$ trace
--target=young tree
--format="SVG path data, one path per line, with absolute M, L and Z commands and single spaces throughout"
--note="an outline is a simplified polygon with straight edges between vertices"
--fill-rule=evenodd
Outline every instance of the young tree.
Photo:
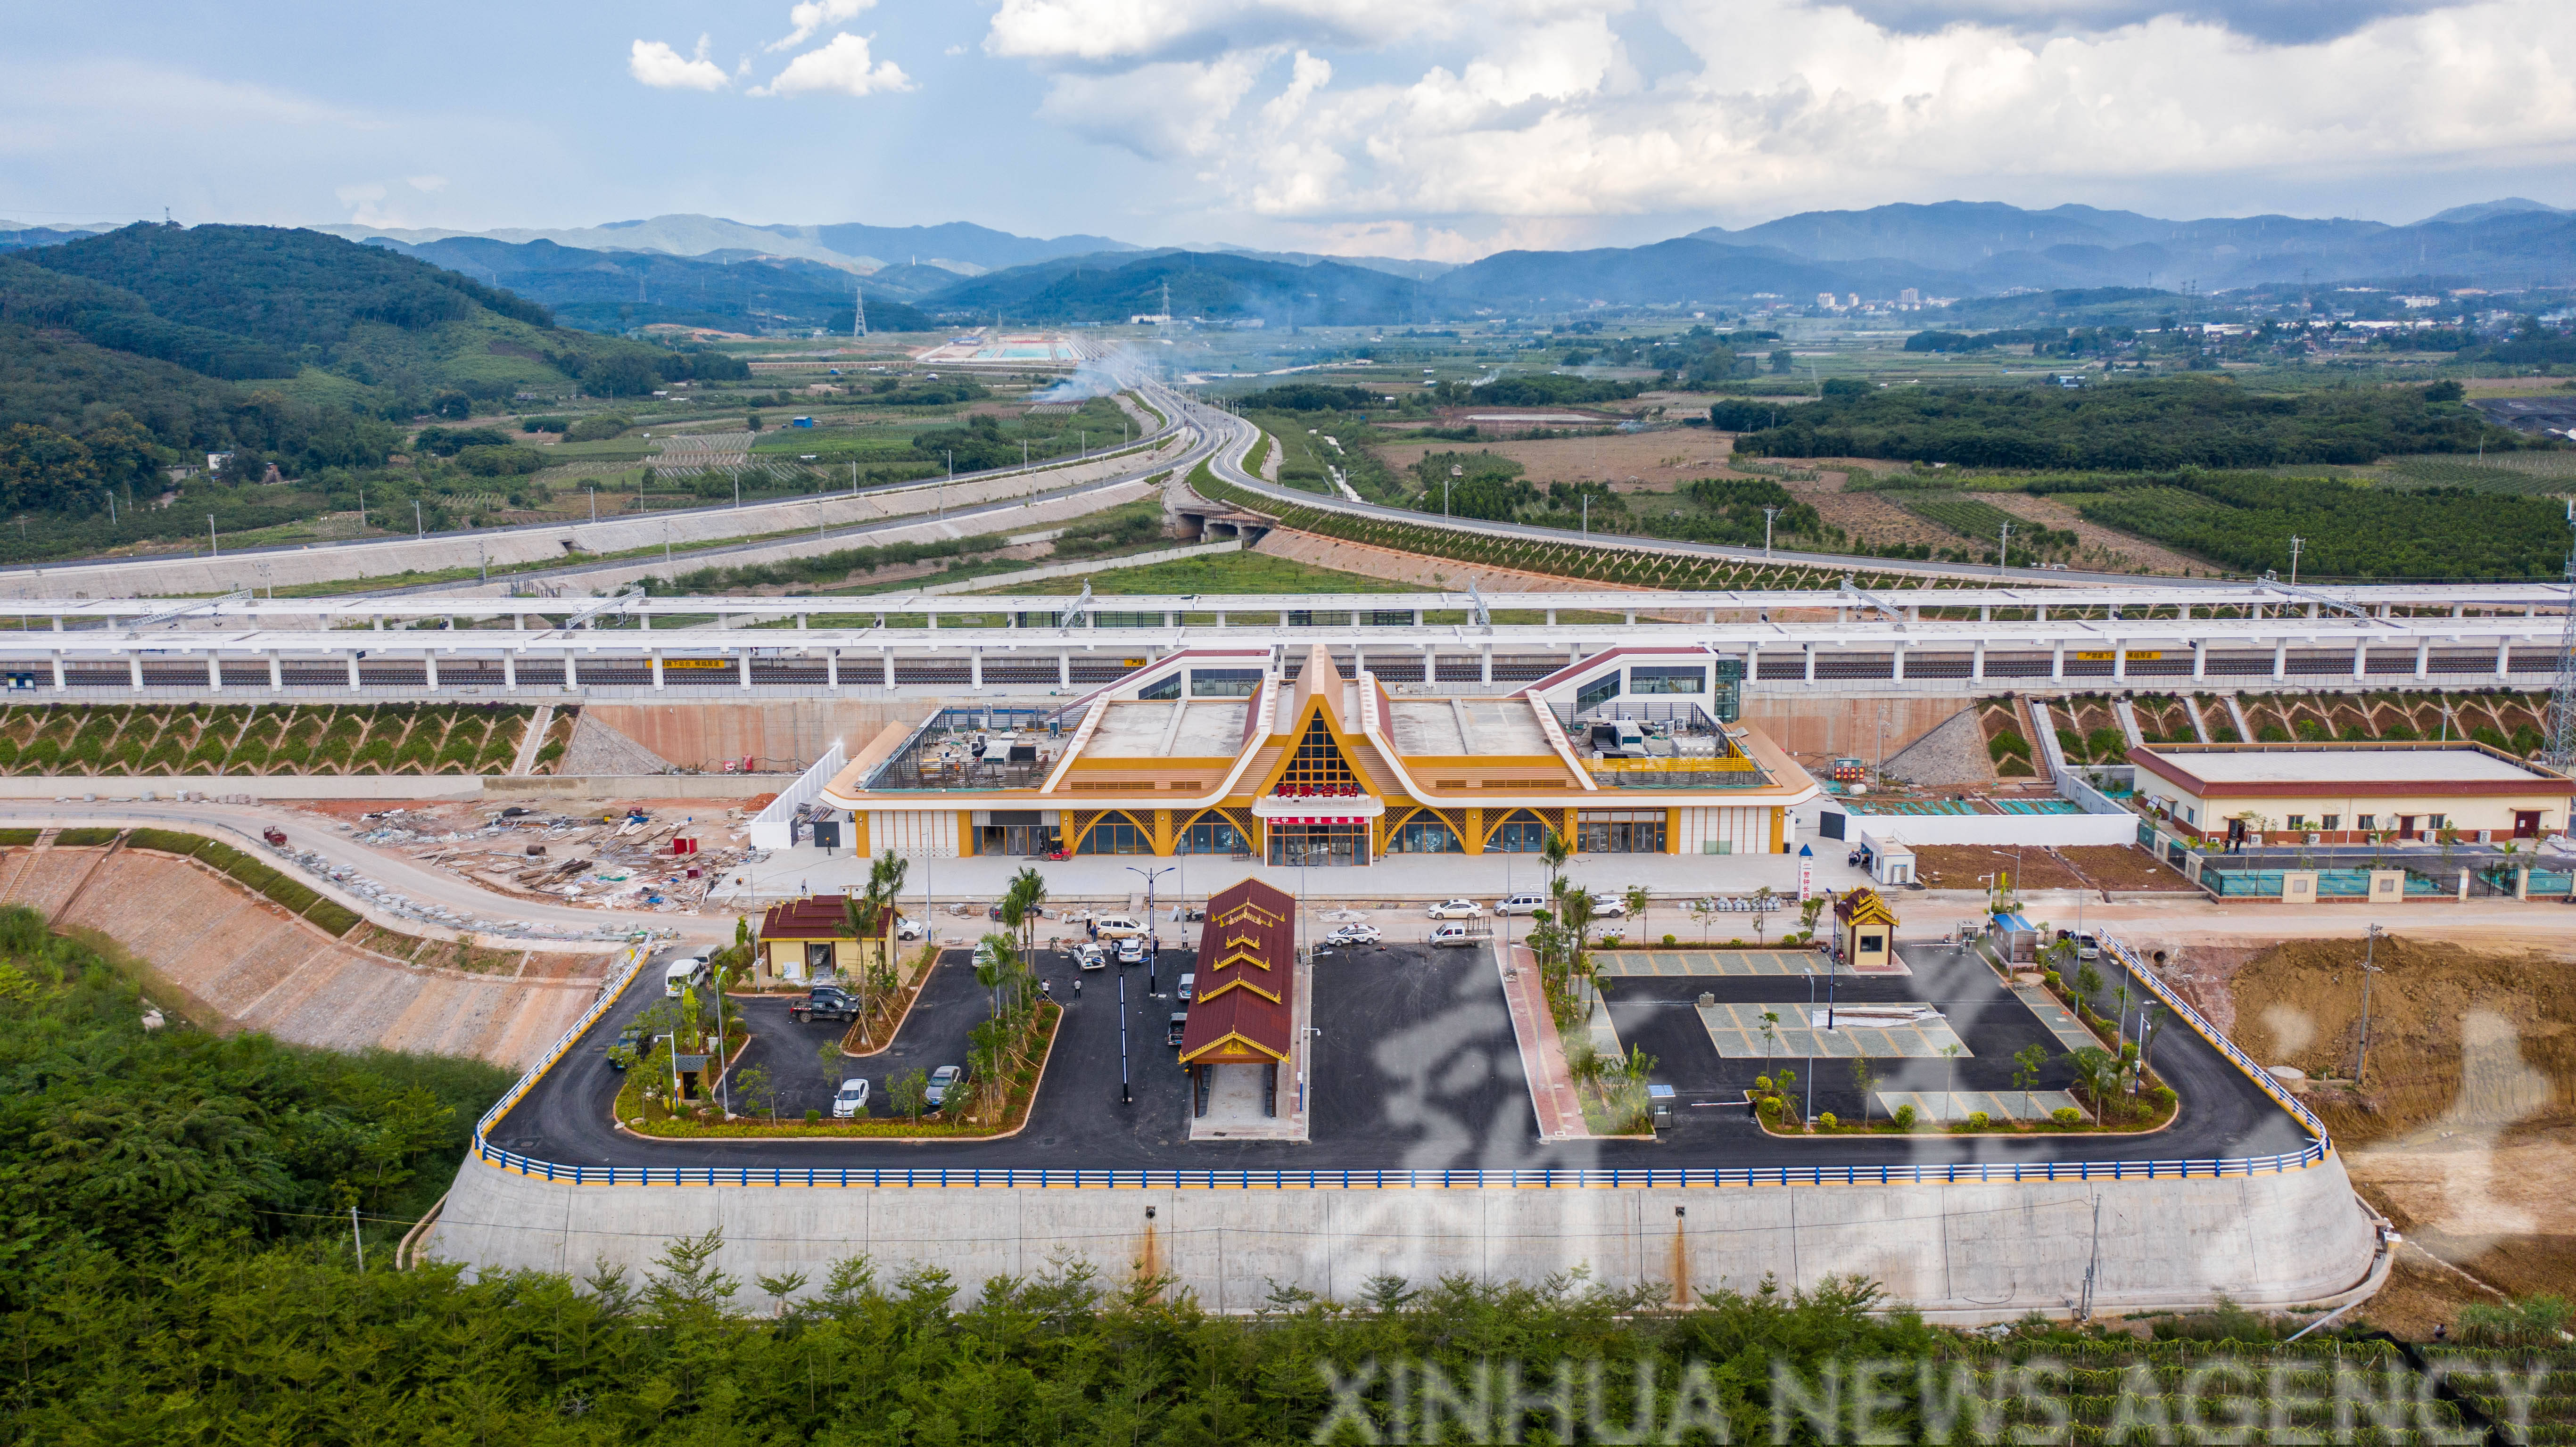
M 2118 1056 L 2097 1046 L 2084 1046 L 2063 1055 L 2061 1059 L 2086 1087 L 2091 1098 L 2096 1125 L 2102 1124 L 2108 1099 L 2116 1090 L 2122 1066 Z
M 1622 901 L 1641 938 L 1651 938 L 1645 926 L 1645 917 L 1651 902 L 1651 893 L 1644 885 L 1632 885 L 1622 892 Z
M 1764 1011 L 1760 1017 L 1762 1022 L 1761 1031 L 1765 1041 L 1765 1074 L 1769 1073 L 1776 1044 L 1776 1033 L 1780 1018 L 1779 1013 L 1772 1011 Z
M 2034 1043 L 2015 1053 L 2012 1058 L 2017 1068 L 2012 1077 L 2014 1085 L 2025 1097 L 2025 1117 L 2033 1113 L 2032 1096 L 2048 1058 L 2048 1051 L 2044 1045 Z
M 755 1065 L 744 1069 L 732 1084 L 732 1096 L 744 1104 L 746 1111 L 766 1114 L 774 1123 L 776 1116 L 776 1086 L 772 1074 L 765 1066 Z
M 1965 1048 L 1962 1043 L 1955 1041 L 1941 1047 L 1940 1052 L 1946 1065 L 1945 1095 L 1951 1103 L 1955 1103 L 1955 1077 L 1956 1061 Z
M 1870 1122 L 1871 1096 L 1877 1081 L 1877 1074 L 1873 1064 L 1866 1056 L 1854 1056 L 1850 1063 L 1851 1078 L 1862 1102 L 1864 1127 Z
M 1552 826 L 1545 829 L 1539 854 L 1542 863 L 1550 875 L 1549 892 L 1553 895 L 1561 892 L 1565 867 L 1573 851 L 1570 843 Z
M 892 1109 L 916 1125 L 928 1101 L 928 1074 L 925 1069 L 917 1068 L 909 1072 L 896 1077 L 889 1084 L 889 1098 Z
M 2091 962 L 2080 962 L 2075 974 L 2075 982 L 2078 993 L 2077 998 L 2085 1008 L 2090 1009 L 2103 984 L 2102 976 Z
M 1703 945 L 1708 945 L 1710 922 L 1716 910 L 1713 899 L 1703 897 L 1692 901 L 1688 907 L 1691 914 L 1699 920 L 1703 928 Z

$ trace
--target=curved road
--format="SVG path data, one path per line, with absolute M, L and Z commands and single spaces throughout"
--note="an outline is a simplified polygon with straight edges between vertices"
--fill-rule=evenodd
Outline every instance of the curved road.
M 1622 535 L 1591 535 L 1513 523 L 1434 517 L 1414 511 L 1311 493 L 1266 482 L 1245 472 L 1239 464 L 1259 435 L 1252 423 L 1219 410 L 1183 401 L 1192 417 L 1211 429 L 1231 432 L 1231 443 L 1221 449 L 1212 469 L 1226 482 L 1283 502 L 1386 521 L 1442 527 L 1481 534 L 1603 548 L 1640 548 L 1729 561 L 1807 566 L 1851 573 L 1890 572 L 1999 585 L 2026 584 L 2061 588 L 2091 584 L 2134 585 L 2146 579 L 2161 587 L 2244 587 L 2243 579 L 2186 578 L 2010 568 L 1785 551 L 1776 551 Z

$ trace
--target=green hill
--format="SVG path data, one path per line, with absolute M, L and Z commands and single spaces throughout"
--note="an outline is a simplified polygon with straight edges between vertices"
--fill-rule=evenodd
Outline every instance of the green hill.
M 674 379 L 733 380 L 749 375 L 742 361 L 716 352 L 686 352 L 557 326 L 546 308 L 418 260 L 306 230 L 147 224 L 0 256 L 0 508 L 48 517 L 0 540 L 0 559 L 59 557 L 159 537 L 201 534 L 210 511 L 224 530 L 261 527 L 350 506 L 358 483 L 373 480 L 380 499 L 401 491 L 407 479 L 379 475 L 419 415 L 461 418 L 530 393 L 542 398 L 641 396 Z M 186 482 L 182 507 L 153 510 L 166 469 L 231 453 L 220 475 Z M 271 463 L 303 489 L 252 488 Z

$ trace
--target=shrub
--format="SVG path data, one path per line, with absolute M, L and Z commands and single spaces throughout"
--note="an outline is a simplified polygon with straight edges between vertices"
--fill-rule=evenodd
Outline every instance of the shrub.
M 1991 1117 L 1989 1113 L 1984 1111 L 1975 1111 L 1970 1113 L 1966 1123 L 1969 1130 L 1983 1132 L 1991 1126 Z
M 2043 974 L 2043 983 L 2049 987 L 2054 988 L 2060 984 L 2060 977 L 2058 972 L 2054 970 L 2045 970 Z
M 1914 1128 L 1918 1115 L 1916 1107 L 1910 1103 L 1899 1107 L 1894 1116 L 1894 1124 L 1900 1130 L 1910 1131 Z
M 2079 1125 L 2084 1119 L 2082 1111 L 2072 1106 L 2062 1106 L 2051 1113 L 2052 1120 L 2060 1126 L 2069 1127 Z
M 2171 1107 L 2178 1098 L 2177 1092 L 2170 1086 L 2161 1084 L 2154 1087 L 2150 1093 L 2151 1097 L 2159 1107 Z
M 58 834 L 55 842 L 58 847 L 100 847 L 110 843 L 117 837 L 120 831 L 112 827 L 81 827 L 64 829 Z
M 335 937 L 343 937 L 363 922 L 360 915 L 326 898 L 317 898 L 317 902 L 304 912 L 305 918 Z
M 1668 932 L 1662 936 L 1662 944 L 1669 949 L 1678 945 L 1678 938 L 1676 934 Z
M 40 829 L 0 829 L 0 847 L 21 847 L 33 845 L 41 833 Z
M 1757 1104 L 1757 1111 L 1765 1121 L 1776 1121 L 1783 1111 L 1783 1102 L 1778 1097 L 1765 1097 Z
M 1762 1091 L 1768 1091 L 1774 1088 L 1772 1077 L 1767 1075 L 1757 1076 L 1755 1083 L 1755 1089 Z
M 1834 1129 L 1838 1127 L 1838 1119 L 1834 1112 L 1821 1112 L 1818 1118 L 1818 1123 L 1825 1129 Z
M 821 1110 L 814 1108 L 810 1108 L 805 1111 L 804 1118 L 807 1124 L 818 1124 L 821 1120 Z

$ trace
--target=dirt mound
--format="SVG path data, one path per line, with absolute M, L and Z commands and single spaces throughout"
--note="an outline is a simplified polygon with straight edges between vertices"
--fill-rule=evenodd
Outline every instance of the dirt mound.
M 2358 1089 L 2331 1086 L 2352 1076 L 2360 1042 L 2362 940 L 2288 941 L 2245 965 L 2233 979 L 2236 1039 L 2264 1065 L 2293 1065 L 2321 1083 L 2309 1101 L 2342 1142 L 2355 1145 L 2390 1137 L 2439 1120 L 2533 1127 L 2576 1122 L 2576 969 L 2544 956 L 2483 954 L 2449 944 L 2384 936 L 2375 950 L 2368 1080 Z

